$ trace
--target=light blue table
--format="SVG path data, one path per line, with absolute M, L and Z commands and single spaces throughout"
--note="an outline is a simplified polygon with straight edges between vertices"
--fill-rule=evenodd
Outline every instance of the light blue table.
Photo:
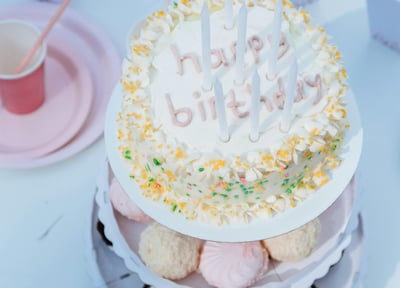
M 363 0 L 321 0 L 311 11 L 316 23 L 326 22 L 325 27 L 341 51 L 350 77 L 349 82 L 357 98 L 364 128 L 364 145 L 360 165 L 362 204 L 367 236 L 367 265 L 368 273 L 364 280 L 364 286 L 368 288 L 385 287 L 400 287 L 400 208 L 400 190 L 398 184 L 400 175 L 400 56 L 370 39 L 365 4 Z M 87 217 L 96 178 L 104 156 L 104 143 L 102 139 L 83 151 L 67 160 L 47 167 L 25 170 L 0 169 L 0 287 L 29 287 L 90 288 L 94 286 L 87 270 L 87 261 L 85 254 L 88 224 Z M 71 7 L 90 18 L 109 34 L 122 57 L 125 49 L 125 36 L 131 25 L 155 5 L 163 5 L 163 0 L 77 0 L 73 0 Z M 19 0 L 0 0 L 0 7 L 7 4 L 27 1 Z

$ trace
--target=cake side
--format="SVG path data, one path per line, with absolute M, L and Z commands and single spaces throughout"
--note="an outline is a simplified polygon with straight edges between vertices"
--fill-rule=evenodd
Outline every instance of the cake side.
M 202 79 L 201 64 L 201 37 L 195 35 L 201 32 L 200 14 L 202 1 L 176 1 L 165 11 L 157 12 L 147 18 L 139 35 L 131 40 L 131 50 L 124 62 L 122 81 L 124 99 L 117 119 L 119 151 L 126 162 L 129 175 L 137 182 L 145 197 L 170 205 L 172 211 L 182 213 L 186 218 L 221 224 L 234 221 L 245 222 L 253 218 L 267 218 L 297 204 L 330 180 L 329 173 L 340 165 L 340 154 L 345 132 L 347 128 L 345 95 L 347 87 L 345 82 L 346 74 L 336 47 L 327 43 L 327 36 L 321 28 L 312 26 L 306 12 L 295 10 L 289 2 L 284 2 L 282 33 L 279 49 L 278 78 L 271 80 L 266 78 L 270 45 L 269 37 L 275 6 L 274 1 L 248 1 L 247 51 L 245 58 L 245 84 L 234 85 L 234 45 L 236 29 L 224 29 L 223 1 L 208 1 L 211 12 L 211 42 L 213 66 L 212 73 L 219 77 L 225 90 L 227 118 L 232 133 L 229 142 L 220 141 L 218 135 L 214 91 L 204 91 L 201 87 Z M 282 132 L 280 125 L 287 85 L 291 55 L 297 55 L 299 70 L 297 86 L 292 112 L 294 116 L 288 131 Z M 260 107 L 260 133 L 258 141 L 249 140 L 249 117 L 251 93 L 251 76 L 256 66 L 260 74 Z M 234 10 L 236 16 L 241 4 L 236 2 Z

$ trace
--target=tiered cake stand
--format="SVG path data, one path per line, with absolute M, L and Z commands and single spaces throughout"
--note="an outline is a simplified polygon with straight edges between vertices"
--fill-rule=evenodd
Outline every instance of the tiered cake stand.
M 362 268 L 361 263 L 363 247 L 363 226 L 360 212 L 359 189 L 347 189 L 332 206 L 320 216 L 322 230 L 320 242 L 312 255 L 303 261 L 293 264 L 275 264 L 265 277 L 256 283 L 255 287 L 263 288 L 276 287 L 325 287 L 358 287 Z M 210 287 L 199 274 L 195 273 L 179 282 L 175 282 L 164 279 L 152 273 L 141 261 L 137 254 L 137 250 L 140 233 L 147 224 L 134 222 L 125 218 L 113 209 L 109 197 L 109 183 L 112 173 L 106 160 L 98 181 L 93 206 L 89 219 L 91 228 L 88 236 L 89 246 L 88 254 L 90 273 L 97 286 L 114 288 L 127 287 L 141 287 L 146 283 L 159 287 Z M 98 230 L 99 221 L 104 225 L 106 237 L 112 242 L 112 247 L 107 245 Z
M 91 247 L 90 252 L 97 265 L 91 265 L 91 273 L 96 283 L 110 287 L 139 287 L 144 283 L 162 288 L 187 287 L 197 287 L 206 288 L 210 287 L 199 273 L 193 273 L 181 281 L 170 281 L 155 274 L 144 265 L 137 252 L 141 232 L 148 224 L 135 222 L 127 219 L 114 210 L 109 199 L 110 179 L 115 176 L 128 194 L 141 209 L 157 222 L 180 233 L 206 240 L 229 242 L 257 241 L 286 233 L 301 226 L 319 216 L 322 229 L 319 243 L 312 255 L 302 261 L 295 263 L 284 263 L 272 262 L 268 273 L 253 286 L 258 288 L 299 287 L 357 287 L 360 274 L 363 243 L 363 229 L 359 203 L 359 189 L 345 189 L 356 171 L 361 152 L 362 142 L 362 131 L 358 109 L 351 90 L 346 97 L 349 123 L 351 127 L 346 136 L 342 157 L 343 161 L 339 168 L 332 171 L 332 180 L 294 209 L 289 208 L 284 212 L 267 220 L 254 220 L 247 224 L 235 224 L 219 227 L 197 221 L 188 221 L 180 214 L 172 213 L 166 205 L 154 202 L 144 197 L 134 181 L 129 176 L 124 163 L 117 152 L 116 119 L 119 112 L 122 99 L 122 87 L 117 85 L 110 100 L 106 117 L 105 134 L 107 158 L 99 178 L 91 222 Z M 111 249 L 102 241 L 96 227 L 99 220 L 104 226 L 104 234 L 113 244 Z

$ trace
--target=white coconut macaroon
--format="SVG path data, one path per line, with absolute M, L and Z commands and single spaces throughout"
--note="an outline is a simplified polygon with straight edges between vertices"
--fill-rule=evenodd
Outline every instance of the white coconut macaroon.
M 285 234 L 275 237 L 263 240 L 262 241 L 264 247 L 268 250 L 271 257 L 272 258 L 278 261 L 287 262 L 294 262 L 302 260 L 309 256 L 313 252 L 317 245 L 321 229 L 321 225 L 319 219 L 315 217 L 315 219 L 297 229 Z
M 151 224 L 141 233 L 139 245 L 139 254 L 143 261 L 153 272 L 162 277 L 173 280 L 181 279 L 187 276 L 198 268 L 200 252 L 201 246 L 203 242 L 202 240 L 190 237 L 171 230 L 155 222 Z

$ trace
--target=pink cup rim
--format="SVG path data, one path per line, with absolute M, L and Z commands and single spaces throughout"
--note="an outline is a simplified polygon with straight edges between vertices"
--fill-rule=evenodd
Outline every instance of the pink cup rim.
M 17 74 L 1 74 L 0 72 L 0 80 L 14 80 L 19 79 L 28 75 L 38 69 L 43 62 L 46 56 L 47 52 L 47 44 L 45 40 L 43 40 L 42 44 L 38 50 L 40 52 L 38 60 L 30 67 Z M 41 30 L 36 26 L 28 22 L 22 20 L 16 19 L 8 19 L 6 20 L 0 20 L 0 26 L 4 24 L 16 24 L 23 25 L 30 28 L 35 32 L 39 38 L 41 34 Z

